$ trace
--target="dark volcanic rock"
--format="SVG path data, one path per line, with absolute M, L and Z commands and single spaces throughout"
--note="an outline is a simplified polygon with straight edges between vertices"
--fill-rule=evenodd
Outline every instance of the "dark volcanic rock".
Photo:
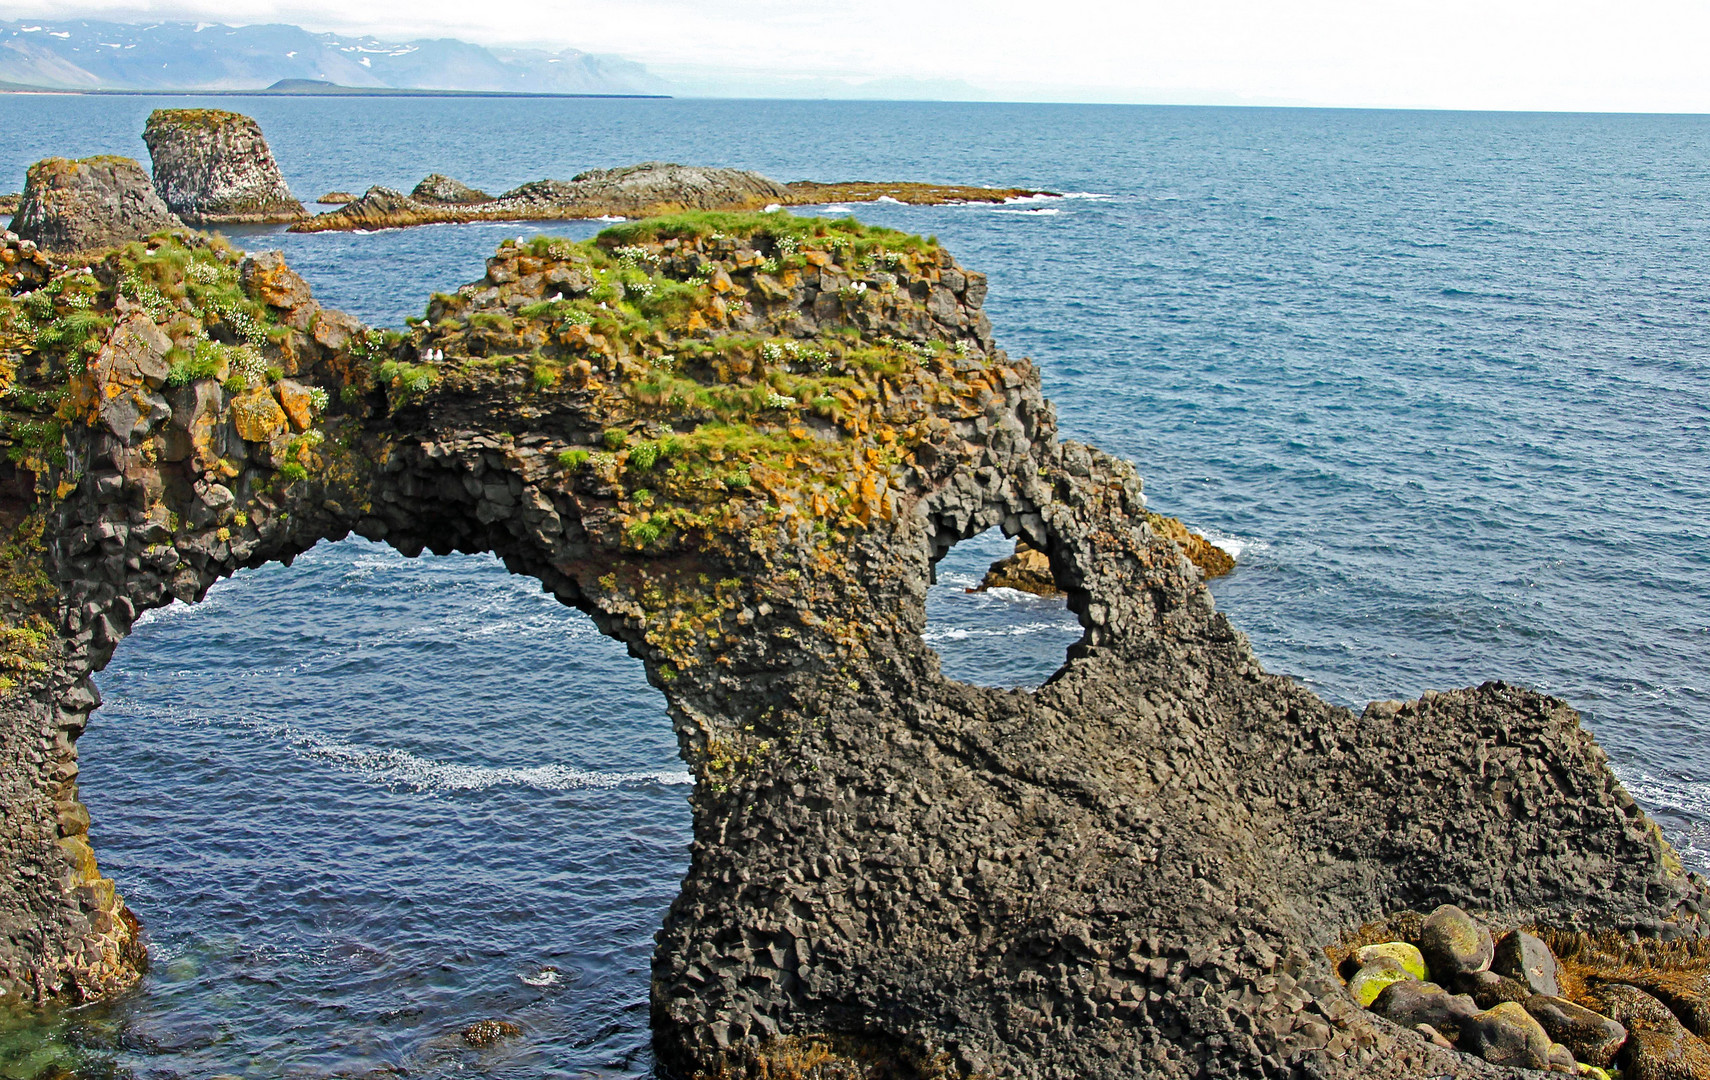
M 1561 991 L 1559 982 L 1557 961 L 1547 945 L 1535 936 L 1522 930 L 1515 930 L 1504 936 L 1496 945 L 1491 966 L 1492 972 L 1511 978 L 1524 985 L 1531 993 L 1558 997 Z
M 482 191 L 470 187 L 442 174 L 433 173 L 418 183 L 411 193 L 412 198 L 422 202 L 459 205 L 484 203 L 493 201 L 493 197 Z
M 157 109 L 150 115 L 143 136 L 152 157 L 154 184 L 167 206 L 193 225 L 231 223 L 276 223 L 296 221 L 308 215 L 299 201 L 293 197 L 255 120 L 241 114 L 209 109 Z
M 1427 1023 L 1451 1042 L 1460 1036 L 1462 1028 L 1481 1010 L 1469 996 L 1451 994 L 1436 984 L 1409 980 L 1393 983 L 1378 996 L 1372 1006 L 1372 1010 L 1405 1028 Z
M 1488 929 L 1456 905 L 1441 905 L 1427 918 L 1421 930 L 1419 945 L 1430 971 L 1434 977 L 1441 979 L 1488 969 L 1494 954 L 1494 942 Z
M 1540 995 L 1527 999 L 1523 1006 L 1542 1026 L 1551 1040 L 1569 1047 L 1580 1061 L 1602 1068 L 1609 1067 L 1627 1037 L 1627 1030 L 1617 1021 L 1560 997 Z
M 147 175 L 134 159 L 102 156 L 75 161 L 54 157 L 36 163 L 28 170 L 25 189 L 10 227 L 13 232 L 51 251 L 87 251 L 137 240 L 182 225 L 157 195 Z
M 1607 1015 L 1627 1028 L 1628 1036 L 1617 1057 L 1624 1080 L 1699 1080 L 1710 1075 L 1710 1046 L 1689 1032 L 1665 1004 L 1636 987 L 1624 984 L 1606 984 L 1595 989 L 1592 994 Z
M 1494 1067 L 1357 1007 L 1325 953 L 1353 930 L 1393 913 L 1459 898 L 1504 926 L 1570 924 L 1697 933 L 1702 884 L 1687 877 L 1565 703 L 1498 683 L 1349 712 L 1262 668 L 1178 544 L 1152 527 L 1133 466 L 1059 435 L 1036 368 L 993 341 L 978 278 L 926 241 L 758 214 L 706 231 L 687 221 L 622 225 L 592 247 L 548 238 L 500 247 L 481 280 L 432 300 L 420 325 L 386 334 L 319 307 L 284 262 L 192 238 L 148 263 L 240 290 L 255 310 L 247 324 L 215 311 L 164 309 L 158 331 L 215 365 L 183 386 L 155 388 L 158 341 L 137 325 L 130 254 L 66 279 L 52 313 L 87 337 L 20 367 L 13 410 L 73 403 L 50 448 L 35 436 L 54 415 L 26 414 L 0 432 L 0 525 L 6 551 L 0 705 L 0 984 L 38 1000 L 107 995 L 138 977 L 138 930 L 95 860 L 79 795 L 75 742 L 98 702 L 91 679 L 144 610 L 201 598 L 216 579 L 354 532 L 405 552 L 492 551 L 628 646 L 664 697 L 695 781 L 692 861 L 656 941 L 650 993 L 656 1056 L 681 1076 L 761 1077 L 812 1058 L 819 1077 L 1499 1077 Z M 1041 550 L 1085 631 L 1052 681 L 1028 693 L 947 680 L 922 634 L 932 564 L 954 544 L 995 526 Z M 92 406 L 125 393 L 151 406 L 103 422 Z M 621 285 L 645 319 L 605 304 Z
M 1550 1040 L 1541 1025 L 1517 1003 L 1505 1002 L 1472 1017 L 1464 1025 L 1456 1046 L 1493 1064 L 1528 1069 L 1544 1069 L 1549 1063 Z

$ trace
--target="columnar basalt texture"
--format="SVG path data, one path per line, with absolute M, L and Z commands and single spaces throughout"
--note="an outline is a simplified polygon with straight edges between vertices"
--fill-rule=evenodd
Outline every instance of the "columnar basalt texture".
M 75 741 L 97 703 L 91 680 L 142 610 L 200 596 L 218 578 L 353 532 L 416 553 L 489 550 L 628 645 L 665 697 L 695 783 L 692 865 L 657 941 L 651 995 L 658 1058 L 681 1076 L 1449 1076 L 1509 1076 L 1357 1007 L 1324 951 L 1386 913 L 1456 901 L 1497 923 L 1611 929 L 1667 938 L 1703 935 L 1704 881 L 1687 875 L 1564 703 L 1497 683 L 1349 713 L 1262 669 L 1181 551 L 1148 516 L 1134 466 L 1059 437 L 1035 367 L 997 349 L 981 307 L 987 284 L 934 244 L 891 232 L 771 215 L 702 215 L 620 226 L 587 245 L 544 239 L 501 247 L 481 281 L 434 299 L 407 333 L 373 331 L 320 306 L 276 254 L 247 256 L 191 235 L 133 246 L 84 272 L 9 279 L 0 330 L 7 370 L 4 592 L 0 980 L 35 999 L 109 993 L 137 975 L 137 927 L 95 865 L 77 792 Z M 932 565 L 953 543 L 996 525 L 1041 550 L 1086 630 L 1056 677 L 1035 692 L 984 689 L 947 680 L 921 635 Z
M 52 251 L 65 253 L 102 248 L 135 240 L 182 225 L 157 195 L 147 174 L 136 161 L 124 157 L 102 156 L 79 160 L 49 158 L 31 165 L 11 227 L 18 235 Z
M 192 225 L 281 223 L 298 220 L 308 215 L 299 201 L 293 197 L 255 120 L 241 114 L 211 109 L 157 109 L 149 117 L 142 136 L 151 153 L 154 185 L 167 206 Z

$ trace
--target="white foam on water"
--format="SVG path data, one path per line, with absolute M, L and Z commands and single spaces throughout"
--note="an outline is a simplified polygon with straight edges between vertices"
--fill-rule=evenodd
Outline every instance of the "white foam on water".
M 1006 197 L 1003 201 L 1003 205 L 1020 205 L 1036 203 L 1053 202 L 1061 200 L 1083 200 L 1102 201 L 1116 198 L 1110 194 L 1086 192 L 1072 192 L 1059 194 L 1041 193 L 1035 195 Z
M 595 219 L 602 222 L 614 223 L 627 221 L 627 217 L 616 215 L 603 215 Z
M 1189 530 L 1194 534 L 1201 537 L 1239 562 L 1245 554 L 1260 552 L 1268 549 L 1269 545 L 1263 541 L 1251 540 L 1213 530 L 1195 527 Z
M 824 207 L 824 212 L 835 214 L 854 214 L 853 208 L 840 204 L 835 204 Z
M 1024 216 L 1055 216 L 1063 213 L 1062 209 L 1051 207 L 1046 208 L 1024 209 L 998 209 L 993 212 L 997 213 Z
M 900 205 L 906 205 L 902 201 L 886 195 L 881 195 L 874 201 L 881 204 Z
M 959 628 L 935 631 L 928 630 L 922 637 L 929 644 L 941 641 L 960 641 L 975 638 L 1024 636 L 1045 632 L 1056 632 L 1072 630 L 1076 628 L 1057 622 L 1034 622 L 1010 627 L 986 629 L 971 629 Z
M 437 761 L 394 748 L 377 749 L 329 740 L 287 727 L 282 730 L 287 742 L 309 756 L 358 774 L 370 781 L 422 791 L 443 792 L 480 791 L 498 787 L 519 787 L 547 791 L 609 789 L 627 785 L 651 783 L 673 785 L 692 784 L 692 776 L 685 770 L 618 772 L 593 771 L 557 764 L 515 767 L 496 767 Z

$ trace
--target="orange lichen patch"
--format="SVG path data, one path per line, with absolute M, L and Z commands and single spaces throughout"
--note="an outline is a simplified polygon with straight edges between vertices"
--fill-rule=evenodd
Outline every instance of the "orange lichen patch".
M 1177 544 L 1192 563 L 1209 579 L 1227 574 L 1236 567 L 1234 558 L 1202 536 L 1192 532 L 1178 519 L 1148 512 L 1147 520 L 1154 530 Z

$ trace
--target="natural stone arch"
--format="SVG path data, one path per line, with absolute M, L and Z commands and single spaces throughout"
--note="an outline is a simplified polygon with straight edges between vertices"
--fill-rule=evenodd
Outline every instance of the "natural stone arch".
M 4 796 L 19 839 L 6 848 L 4 977 L 37 995 L 105 993 L 134 975 L 133 934 L 82 838 L 72 742 L 95 704 L 87 677 L 146 606 L 199 595 L 217 575 L 353 531 L 404 550 L 491 550 L 626 643 L 664 694 L 696 781 L 692 864 L 654 953 L 652 1012 L 658 1057 L 675 1072 L 762 1071 L 823 1041 L 822 1075 L 1502 1075 L 1358 1008 L 1324 955 L 1343 933 L 1399 910 L 1456 899 L 1502 923 L 1633 928 L 1674 937 L 1702 935 L 1703 880 L 1688 877 L 1564 704 L 1499 684 L 1349 713 L 1260 668 L 1243 638 L 1214 609 L 1199 572 L 1146 512 L 1133 466 L 1058 437 L 1034 367 L 997 349 L 980 306 L 985 284 L 932 245 L 890 234 L 768 215 L 636 224 L 587 245 L 503 246 L 482 281 L 430 302 L 427 321 L 405 335 L 375 333 L 318 306 L 280 260 L 170 241 L 105 262 L 53 326 L 90 326 L 76 311 L 108 312 L 97 337 L 20 366 L 31 395 L 64 387 L 60 441 L 17 442 L 7 664 L 17 677 L 3 704 Z M 930 561 L 950 540 L 999 523 L 1043 549 L 1088 632 L 1055 680 L 1028 695 L 945 680 L 921 634 Z M 174 281 L 142 282 L 165 265 L 209 286 L 183 289 L 214 344 L 169 361 Z

